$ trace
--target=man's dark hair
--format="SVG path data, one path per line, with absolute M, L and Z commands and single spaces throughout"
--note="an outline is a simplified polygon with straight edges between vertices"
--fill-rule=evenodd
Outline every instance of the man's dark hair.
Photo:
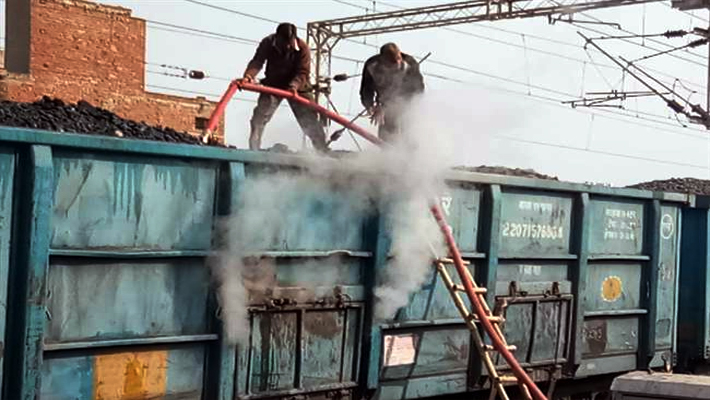
M 297 37 L 297 29 L 295 25 L 291 23 L 286 22 L 280 23 L 277 27 L 276 31 L 276 35 L 281 38 L 287 40 L 291 40 Z
M 399 49 L 397 45 L 393 43 L 390 42 L 383 45 L 380 49 L 380 55 L 392 59 L 394 59 L 397 54 L 398 52 L 399 54 Z

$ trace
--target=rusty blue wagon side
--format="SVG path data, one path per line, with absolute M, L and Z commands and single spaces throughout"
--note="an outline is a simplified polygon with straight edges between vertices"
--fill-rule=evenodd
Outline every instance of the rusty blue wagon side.
M 34 131 L 0 128 L 0 166 L 3 170 L 0 204 L 0 252 L 3 306 L 0 321 L 5 345 L 3 399 L 90 399 L 148 398 L 217 399 L 273 397 L 300 392 L 329 393 L 354 390 L 358 384 L 363 316 L 366 301 L 365 270 L 372 254 L 367 236 L 369 216 L 349 212 L 347 193 L 286 193 L 294 198 L 276 246 L 262 253 L 263 270 L 270 270 L 274 291 L 250 304 L 250 349 L 237 350 L 222 343 L 218 308 L 206 263 L 215 239 L 213 228 L 220 217 L 235 213 L 240 191 L 250 177 L 263 176 L 276 166 L 281 175 L 298 163 L 298 158 L 260 155 L 247 152 Z M 268 307 L 274 298 L 298 297 L 304 277 L 320 295 L 295 305 Z
M 304 165 L 299 157 L 230 150 L 0 128 L 0 283 L 0 303 L 0 337 L 4 337 L 3 399 L 65 399 L 178 398 L 182 399 L 351 398 L 363 393 L 382 399 L 410 399 L 470 392 L 482 388 L 484 373 L 465 326 L 433 268 L 427 282 L 390 321 L 380 322 L 373 318 L 374 292 L 389 257 L 391 236 L 385 222 L 387 211 L 363 206 L 347 187 L 324 186 L 279 194 L 287 208 L 265 215 L 281 221 L 279 230 L 262 252 L 255 270 L 262 272 L 260 290 L 249 298 L 248 346 L 232 347 L 225 343 L 207 260 L 215 245 L 215 224 L 222 216 L 240 214 L 239 200 L 250 180 L 293 173 Z M 489 287 L 489 302 L 506 315 L 505 336 L 519 348 L 515 355 L 537 380 L 604 375 L 671 363 L 675 344 L 675 305 L 680 209 L 688 199 L 684 196 L 467 173 L 452 173 L 441 200 L 461 249 L 478 282 Z
M 509 343 L 518 347 L 514 355 L 538 382 L 552 382 L 571 378 L 593 380 L 597 377 L 638 369 L 666 367 L 674 363 L 676 332 L 676 302 L 681 208 L 689 200 L 685 195 L 663 194 L 507 177 L 498 177 L 473 174 L 456 174 L 451 177 L 448 193 L 443 193 L 442 203 L 465 259 L 469 261 L 476 280 L 488 288 L 488 302 L 506 317 L 504 332 Z M 378 391 L 380 399 L 402 399 L 457 393 L 482 387 L 485 372 L 462 323 L 452 306 L 444 286 L 432 271 L 429 282 L 399 314 L 396 321 L 377 326 L 373 333 L 384 337 L 372 347 L 372 359 L 380 358 L 383 363 L 369 363 L 368 388 Z M 392 343 L 399 338 L 398 356 L 388 359 L 389 353 L 376 347 L 378 343 Z M 384 263 L 377 263 L 375 268 L 385 268 Z
M 20 183 L 15 201 L 23 219 L 18 225 L 16 270 L 11 272 L 10 316 L 11 329 L 8 341 L 8 365 L 12 366 L 5 382 L 7 398 L 89 399 L 185 394 L 195 397 L 201 396 L 207 374 L 205 361 L 218 338 L 211 319 L 208 273 L 203 261 L 211 246 L 211 230 L 216 201 L 217 162 L 212 160 L 185 160 L 119 150 L 111 152 L 101 145 L 91 146 L 91 138 L 74 138 L 75 142 L 89 145 L 65 146 L 71 142 L 14 144 Z M 27 132 L 12 131 L 17 134 L 32 135 Z

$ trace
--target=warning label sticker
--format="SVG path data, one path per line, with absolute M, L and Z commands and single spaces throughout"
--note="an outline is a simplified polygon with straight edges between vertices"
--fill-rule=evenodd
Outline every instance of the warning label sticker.
M 416 358 L 416 338 L 414 334 L 407 334 L 405 335 L 385 335 L 384 340 L 384 366 L 388 367 L 413 364 Z

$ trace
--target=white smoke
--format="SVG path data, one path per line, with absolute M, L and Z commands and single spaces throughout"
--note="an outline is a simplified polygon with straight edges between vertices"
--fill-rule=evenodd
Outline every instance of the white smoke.
M 378 277 L 378 284 L 375 290 L 375 317 L 380 320 L 392 319 L 398 309 L 408 304 L 411 295 L 419 289 L 432 271 L 432 247 L 437 255 L 446 254 L 440 230 L 430 212 L 430 206 L 445 190 L 443 174 L 449 166 L 446 154 L 451 154 L 446 135 L 446 125 L 436 125 L 441 119 L 425 111 L 440 108 L 433 103 L 434 98 L 428 96 L 426 101 L 413 102 L 405 115 L 404 135 L 389 148 L 381 153 L 378 167 L 392 174 L 393 179 L 383 183 L 381 189 L 383 198 L 390 201 L 387 213 L 392 240 L 390 252 L 392 257 L 386 267 L 383 276 Z
M 227 342 L 231 344 L 245 345 L 249 339 L 250 323 L 248 316 L 248 296 L 243 277 L 244 265 L 238 253 L 230 251 L 224 251 L 210 261 L 213 278 L 217 285 L 216 289 L 221 311 L 219 315 L 223 323 L 223 331 Z
M 390 259 L 382 275 L 377 277 L 375 315 L 378 320 L 393 319 L 396 311 L 407 304 L 411 295 L 419 289 L 433 269 L 431 246 L 440 255 L 446 255 L 441 233 L 429 209 L 432 200 L 445 191 L 443 174 L 454 162 L 446 155 L 451 154 L 446 124 L 437 124 L 441 119 L 425 110 L 441 110 L 441 98 L 428 97 L 411 105 L 401 139 L 381 150 L 370 150 L 345 157 L 339 160 L 328 160 L 321 157 L 307 159 L 306 174 L 281 173 L 249 177 L 240 192 L 240 201 L 236 213 L 225 220 L 226 228 L 220 231 L 226 245 L 211 264 L 218 288 L 224 326 L 230 343 L 243 343 L 248 337 L 248 305 L 268 296 L 276 285 L 274 268 L 264 268 L 263 264 L 242 262 L 244 258 L 279 246 L 287 226 L 303 216 L 290 220 L 289 215 L 308 193 L 324 193 L 335 190 L 343 192 L 354 209 L 343 210 L 322 223 L 346 227 L 363 211 L 385 211 L 387 225 L 391 235 Z M 323 243 L 319 233 L 329 229 L 313 225 L 299 231 L 299 243 Z

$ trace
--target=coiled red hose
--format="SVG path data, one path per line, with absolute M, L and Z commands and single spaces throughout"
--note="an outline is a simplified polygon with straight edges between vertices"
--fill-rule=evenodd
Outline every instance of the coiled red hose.
M 518 381 L 526 386 L 534 400 L 547 400 L 545 396 L 522 368 L 497 333 L 494 326 L 488 318 L 479 296 L 475 293 L 473 283 L 470 278 L 450 228 L 439 205 L 435 202 L 429 207 L 444 237 L 449 251 L 467 294 L 471 300 L 474 311 L 479 318 L 481 325 L 491 339 L 493 346 L 507 362 Z M 261 85 L 247 83 L 239 81 L 232 81 L 215 109 L 207 125 L 208 135 L 217 127 L 218 122 L 228 103 L 237 90 L 242 90 L 273 95 L 287 99 L 292 99 L 312 109 L 356 133 L 370 142 L 379 146 L 386 145 L 381 139 L 336 113 L 291 92 Z

